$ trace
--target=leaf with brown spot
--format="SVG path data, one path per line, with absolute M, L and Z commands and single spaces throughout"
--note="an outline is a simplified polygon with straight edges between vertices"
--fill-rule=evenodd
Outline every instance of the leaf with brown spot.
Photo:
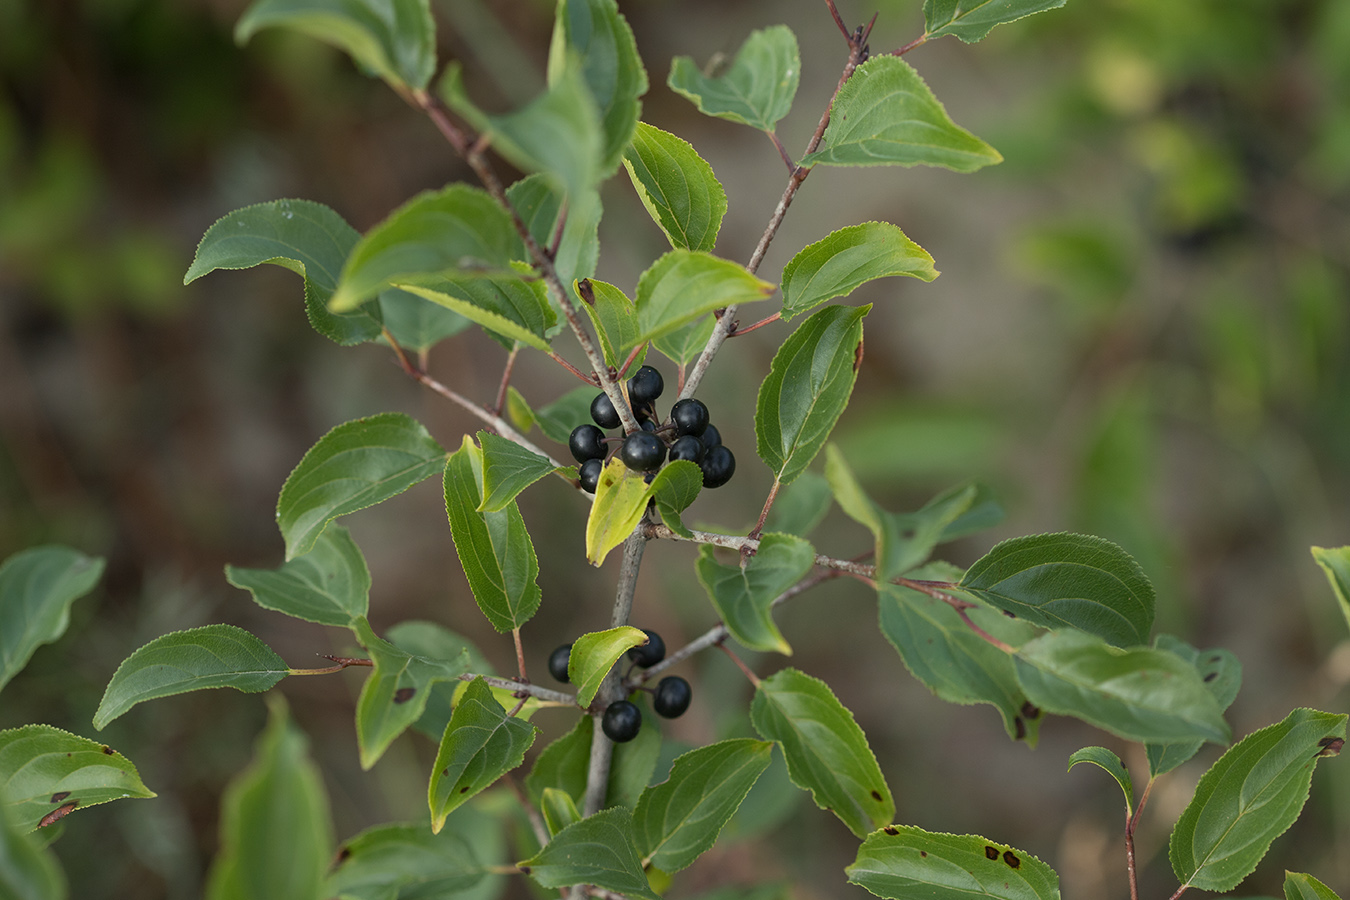
M 898 900 L 921 896 L 929 900 L 1060 900 L 1057 875 L 1049 866 L 1034 857 L 1004 845 L 996 846 L 981 836 L 932 833 L 912 826 L 897 826 L 870 834 L 859 849 L 856 861 L 846 869 L 851 883 L 860 885 L 879 897 Z
M 41 819 L 48 818 L 53 822 L 68 814 L 78 804 L 81 808 L 124 798 L 147 798 L 156 796 L 142 782 L 136 768 L 130 761 L 101 744 L 47 725 L 32 724 L 0 732 L 0 786 L 4 786 L 7 805 L 11 808 L 13 819 L 24 830 L 32 830 Z M 52 810 L 51 805 L 77 796 L 68 809 Z

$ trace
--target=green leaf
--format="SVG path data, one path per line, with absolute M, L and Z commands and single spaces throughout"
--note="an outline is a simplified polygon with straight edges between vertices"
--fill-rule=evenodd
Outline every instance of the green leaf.
M 618 659 L 628 650 L 648 642 L 647 635 L 640 629 L 626 625 L 599 632 L 584 634 L 573 642 L 568 664 L 569 681 L 577 687 L 577 703 L 583 707 L 589 707 L 605 677 Z
M 1320 881 L 1307 874 L 1287 871 L 1284 886 L 1286 900 L 1340 900 L 1333 891 Z
M 792 534 L 802 537 L 807 537 L 827 514 L 833 501 L 833 495 L 828 481 L 820 475 L 807 471 L 781 492 L 771 510 L 764 531 Z
M 1232 652 L 1221 648 L 1200 651 L 1178 638 L 1166 634 L 1157 636 L 1154 642 L 1155 648 L 1172 654 L 1194 667 L 1206 688 L 1215 698 L 1221 711 L 1227 710 L 1237 695 L 1241 683 L 1242 671 L 1240 662 Z M 1203 746 L 1203 740 L 1166 744 L 1150 743 L 1146 745 L 1151 778 L 1173 770 L 1193 757 Z
M 834 813 L 859 837 L 891 821 L 895 811 L 893 798 L 861 728 L 824 682 L 789 667 L 760 682 L 751 707 L 752 724 L 763 738 L 777 742 L 782 748 L 792 782 L 802 789 L 810 790 L 817 805 Z
M 1066 0 L 925 0 L 924 9 L 926 28 L 925 38 L 929 39 L 952 34 L 967 44 L 982 40 L 993 27 L 1047 10 L 1062 7 Z
M 586 312 L 598 336 L 606 364 L 618 368 L 626 361 L 628 349 L 638 344 L 639 329 L 637 312 L 632 302 L 617 287 L 596 279 L 586 279 L 576 283 L 576 291 L 583 300 L 582 307 Z
M 548 460 L 522 447 L 513 441 L 495 434 L 479 431 L 477 435 L 482 454 L 483 499 L 478 512 L 497 512 L 507 507 L 522 490 L 558 469 Z
M 592 189 L 569 198 L 542 174 L 533 174 L 514 183 L 506 190 L 507 198 L 537 242 L 543 247 L 550 247 L 556 239 L 560 214 L 563 218 L 562 232 L 554 258 L 554 266 L 562 283 L 570 288 L 573 280 L 590 277 L 595 273 L 599 255 L 598 228 L 603 211 L 599 194 Z
M 1321 757 L 1338 755 L 1345 741 L 1347 716 L 1297 708 L 1281 722 L 1258 730 L 1235 744 L 1201 777 L 1192 800 L 1176 823 L 1170 840 L 1169 855 L 1174 872 L 1183 885 L 1211 891 L 1229 891 L 1254 870 L 1276 837 L 1285 832 L 1299 816 L 1309 794 L 1313 770 Z
M 338 855 L 339 860 L 324 886 L 322 896 L 376 900 L 396 900 L 401 897 L 444 897 L 468 890 L 482 882 L 485 870 L 467 839 L 451 830 L 433 834 L 424 823 L 386 823 L 369 828 L 344 843 Z
M 624 156 L 624 165 L 639 197 L 654 222 L 660 227 L 673 248 L 697 251 L 712 251 L 727 207 L 726 194 L 711 168 L 686 141 L 645 123 L 638 123 L 631 145 Z
M 773 743 L 745 739 L 720 741 L 676 757 L 668 779 L 643 791 L 634 811 L 634 837 L 643 862 L 670 873 L 682 870 L 713 845 L 722 829 L 741 804 L 751 788 L 770 762 Z
M 892 826 L 866 836 L 854 863 L 845 869 L 850 883 L 860 885 L 879 897 L 900 900 L 921 896 L 931 900 L 1059 900 L 1057 873 L 1042 861 L 1022 851 L 978 836 L 931 833 L 913 826 Z
M 1090 763 L 1103 769 L 1117 782 L 1124 794 L 1126 807 L 1126 818 L 1131 817 L 1134 806 L 1134 797 L 1131 776 L 1119 758 L 1114 752 L 1099 746 L 1088 746 L 1075 751 L 1069 758 L 1068 771 L 1080 763 Z
M 575 884 L 593 884 L 611 891 L 659 900 L 658 896 L 651 891 L 637 853 L 632 844 L 633 821 L 631 811 L 625 807 L 613 807 L 581 820 L 563 829 L 536 856 L 516 864 L 525 869 L 541 885 L 548 888 L 566 887 Z
M 969 485 L 957 485 L 934 498 L 925 508 L 936 507 L 943 503 L 950 497 L 957 496 L 971 486 L 975 488 L 975 495 L 969 507 L 944 529 L 939 539 L 939 543 L 945 543 L 983 531 L 998 525 L 1005 518 L 1005 512 L 992 490 L 983 484 L 976 482 Z
M 859 66 L 837 95 L 821 148 L 802 159 L 801 166 L 826 165 L 851 166 L 896 165 L 906 166 L 925 165 L 944 167 L 960 172 L 971 172 L 1003 160 L 997 150 L 953 122 L 918 73 L 898 56 L 880 55 Z
M 466 434 L 462 447 L 450 457 L 445 466 L 444 485 L 447 514 L 455 547 L 476 602 L 494 628 L 503 633 L 519 627 L 531 618 L 539 607 L 541 593 L 537 583 L 538 569 L 537 557 L 515 500 L 510 500 L 502 510 L 480 513 L 483 453 Z
M 400 650 L 415 656 L 459 665 L 462 659 L 468 672 L 486 675 L 496 675 L 494 668 L 471 641 L 437 623 L 417 620 L 404 620 L 386 630 L 386 639 Z M 412 727 L 435 742 L 439 742 L 451 717 L 456 695 L 461 688 L 468 688 L 464 681 L 435 682 L 428 688 L 425 709 Z M 521 718 L 528 718 L 526 713 L 531 710 L 531 700 L 522 711 Z
M 586 785 L 588 761 L 594 730 L 593 720 L 588 716 L 582 716 L 568 733 L 553 741 L 541 751 L 525 781 L 525 786 L 533 803 L 537 805 L 542 802 L 543 793 L 548 787 L 568 793 L 576 803 L 582 802 Z M 616 750 L 623 745 L 616 745 Z
M 692 537 L 692 532 L 682 524 L 680 515 L 695 500 L 702 489 L 703 483 L 702 471 L 697 464 L 686 460 L 677 460 L 668 463 L 658 472 L 651 485 L 651 495 L 664 522 L 672 531 L 685 537 Z
M 700 71 L 689 57 L 674 57 L 668 81 L 669 87 L 695 104 L 700 112 L 770 132 L 790 109 L 800 80 L 800 61 L 796 37 L 786 25 L 780 25 L 752 32 L 739 50 L 730 68 L 717 77 L 709 77 Z
M 598 392 L 597 388 L 584 385 L 573 389 L 547 405 L 534 411 L 536 422 L 547 437 L 558 443 L 567 444 L 571 432 L 578 423 L 589 420 L 589 406 Z
M 7 558 L 0 566 L 0 690 L 25 666 L 38 646 L 54 642 L 64 634 L 69 624 L 71 604 L 96 586 L 104 568 L 104 559 L 91 557 L 63 545 L 46 545 L 21 551 Z
M 455 183 L 439 191 L 425 191 L 404 204 L 360 239 L 349 253 L 329 306 L 335 313 L 355 308 L 390 286 L 405 287 L 405 282 L 420 284 L 454 275 L 506 273 L 510 262 L 521 255 L 520 243 L 509 214 L 486 191 Z
M 31 724 L 0 732 L 0 793 L 11 810 L 11 817 L 24 832 L 36 829 L 44 818 L 66 805 L 79 809 L 123 798 L 149 798 L 157 795 L 145 787 L 135 767 L 126 757 L 95 741 L 47 725 Z
M 627 468 L 616 454 L 609 461 L 600 473 L 586 528 L 586 552 L 588 562 L 598 567 L 612 549 L 620 544 L 630 535 L 641 519 L 652 487 L 645 482 L 642 474 Z
M 715 309 L 768 299 L 775 290 L 774 286 L 757 278 L 740 265 L 704 252 L 673 250 L 663 255 L 639 277 L 635 304 L 638 312 L 639 335 L 625 348 L 625 352 L 640 343 L 660 337 Z
M 234 586 L 249 591 L 259 606 L 315 623 L 351 628 L 354 620 L 367 614 L 371 578 L 364 557 L 347 530 L 342 525 L 335 525 L 322 531 L 311 550 L 284 563 L 277 569 L 248 569 L 225 565 L 226 580 Z
M 1316 562 L 1323 570 L 1349 625 L 1350 623 L 1350 546 L 1331 549 L 1312 546 L 1311 551 Z
M 1047 628 L 1073 627 L 1100 637 L 1117 647 L 1145 644 L 1154 619 L 1155 591 L 1135 559 L 1117 545 L 1096 536 L 1055 532 L 1003 540 L 969 568 L 960 587 L 1000 609 Z
M 751 649 L 791 655 L 791 648 L 774 623 L 771 613 L 773 600 L 800 580 L 814 565 L 815 554 L 812 545 L 802 538 L 784 534 L 764 534 L 758 550 L 744 565 L 724 565 L 717 562 L 713 548 L 703 544 L 696 565 L 697 576 L 729 632 L 738 642 Z
M 613 745 L 611 770 L 607 783 L 604 807 L 621 806 L 631 810 L 635 807 L 642 793 L 650 783 L 663 747 L 663 741 L 659 725 L 660 721 L 648 707 L 641 692 L 635 692 L 627 698 L 638 707 L 642 717 L 642 726 L 634 740 Z
M 450 812 L 495 782 L 504 774 L 520 765 L 537 734 L 534 726 L 507 714 L 480 677 L 470 684 L 458 703 L 440 744 L 428 790 L 433 832 L 439 832 Z
M 12 812 L 0 796 L 0 897 L 16 900 L 67 900 L 68 890 L 64 874 L 54 854 L 23 831 L 14 820 Z
M 773 358 L 770 372 L 759 389 L 755 419 L 757 451 L 781 484 L 789 484 L 803 472 L 821 448 L 848 402 L 856 377 L 863 338 L 862 321 L 871 305 L 862 307 L 830 306 L 810 316 L 786 339 Z
M 683 368 L 701 354 L 716 324 L 715 318 L 711 315 L 704 315 L 653 340 L 652 347 Z
M 889 223 L 873 221 L 836 230 L 823 239 L 807 246 L 793 257 L 783 270 L 781 285 L 783 296 L 782 319 L 787 321 L 837 297 L 846 296 L 862 284 L 884 277 L 906 275 L 930 282 L 938 276 L 930 255 L 907 237 L 898 227 Z
M 209 900 L 320 900 L 320 889 L 333 854 L 333 835 L 328 801 L 320 773 L 308 754 L 308 740 L 289 719 L 283 698 L 272 697 L 268 725 L 258 740 L 252 764 L 227 786 L 223 799 L 220 830 L 221 850 L 212 867 L 205 896 Z
M 1048 712 L 1072 716 L 1129 740 L 1165 743 L 1200 739 L 1222 743 L 1230 740 L 1230 731 L 1217 702 L 1193 667 L 1169 653 L 1145 647 L 1118 649 L 1091 635 L 1070 629 L 1045 634 L 1021 647 L 1014 656 L 1018 679 L 1033 704 Z
M 469 319 L 438 303 L 405 291 L 391 288 L 380 293 L 379 302 L 384 326 L 401 348 L 423 354 L 439 342 L 462 332 L 473 324 Z
M 162 635 L 138 649 L 123 661 L 110 681 L 92 721 L 98 731 L 140 702 L 201 689 L 228 687 L 247 693 L 266 692 L 290 672 L 285 662 L 262 641 L 242 629 L 227 624 L 215 624 Z
M 435 31 L 428 0 L 256 0 L 242 16 L 235 29 L 235 40 L 243 44 L 262 28 L 278 26 L 292 29 L 333 45 L 350 55 L 361 69 L 384 80 L 396 89 L 409 88 L 420 90 L 427 87 L 435 68 Z
M 549 84 L 554 86 L 564 77 L 575 61 L 579 61 L 584 82 L 598 109 L 601 126 L 600 168 L 605 176 L 615 170 L 632 137 L 641 112 L 639 98 L 648 90 L 648 80 L 631 29 L 614 0 L 564 0 L 558 3 L 548 67 Z
M 550 836 L 578 821 L 582 818 L 572 797 L 566 791 L 550 787 L 544 789 L 539 806 Z
M 360 235 L 333 209 L 313 201 L 285 199 L 245 207 L 230 213 L 213 224 L 201 239 L 193 262 L 183 279 L 185 285 L 212 271 L 246 269 L 262 264 L 277 264 L 299 274 L 304 280 L 305 312 L 316 331 L 340 345 L 348 346 L 375 339 L 381 333 L 382 319 L 380 304 L 369 304 L 340 315 L 326 309 L 347 257 Z
M 546 352 L 549 348 L 549 335 L 557 323 L 557 317 L 549 302 L 544 283 L 538 280 L 526 281 L 512 275 L 468 275 L 430 280 L 419 284 L 404 284 L 403 289 L 418 297 L 440 305 L 496 334 Z

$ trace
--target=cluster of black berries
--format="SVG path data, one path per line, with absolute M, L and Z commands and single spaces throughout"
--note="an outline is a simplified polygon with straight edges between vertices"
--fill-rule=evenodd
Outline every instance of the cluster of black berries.
M 639 708 L 629 700 L 618 700 L 608 706 L 602 716 L 602 729 L 611 740 L 618 743 L 626 742 L 635 738 L 641 728 L 642 718 Z M 691 686 L 680 676 L 668 676 L 660 680 L 653 692 L 653 710 L 663 718 L 677 718 L 687 710 L 692 698 Z M 637 666 L 646 669 L 664 660 L 666 649 L 663 639 L 654 631 L 643 629 L 648 638 L 647 643 L 629 650 L 626 654 Z M 554 679 L 564 683 L 569 683 L 568 666 L 572 644 L 565 644 L 555 649 L 549 657 L 548 668 Z
M 668 422 L 661 422 L 655 410 L 655 402 L 663 393 L 664 383 L 659 371 L 650 366 L 643 366 L 628 380 L 628 396 L 641 429 L 623 438 L 619 456 L 630 470 L 654 474 L 667 459 L 695 462 L 703 470 L 703 487 L 714 488 L 727 484 L 735 470 L 735 456 L 723 445 L 717 428 L 709 423 L 709 410 L 701 400 L 690 398 L 677 401 L 671 409 Z M 608 439 L 602 429 L 618 428 L 622 422 L 607 394 L 600 392 L 591 404 L 590 412 L 595 424 L 581 424 L 573 430 L 569 439 L 569 450 L 581 465 L 579 480 L 582 488 L 594 494 L 607 454 L 606 443 L 618 439 Z

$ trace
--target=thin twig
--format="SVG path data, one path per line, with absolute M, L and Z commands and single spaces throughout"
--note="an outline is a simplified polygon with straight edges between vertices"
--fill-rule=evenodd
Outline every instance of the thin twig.
M 299 669 L 289 669 L 287 674 L 300 676 L 332 674 L 353 666 L 362 667 L 373 667 L 373 660 L 345 657 L 338 657 L 325 655 L 322 657 L 332 661 L 336 664 L 330 667 Z
M 524 694 L 544 702 L 556 705 L 577 707 L 577 698 L 573 695 L 506 678 L 475 673 L 465 673 L 458 676 L 458 680 L 468 682 L 481 678 L 487 685 L 513 692 L 517 696 Z
M 515 649 L 518 666 L 518 676 L 522 682 L 528 682 L 525 659 L 520 633 L 520 628 L 518 627 L 512 629 L 513 641 Z
M 774 503 L 781 487 L 781 483 L 779 479 L 775 478 L 759 517 L 755 526 L 747 537 L 754 539 L 758 539 L 761 535 L 770 510 Z
M 1156 778 L 1151 776 L 1147 783 L 1136 807 L 1128 817 L 1125 832 L 1128 877 L 1129 881 L 1131 900 L 1138 900 L 1137 869 L 1134 842 L 1134 833 L 1137 826 L 1140 814 L 1147 801 Z
M 796 167 L 795 163 L 781 141 L 773 131 L 767 131 L 765 132 L 774 144 L 787 168 L 790 175 L 795 172 Z
M 892 54 L 898 57 L 923 44 L 928 40 L 928 34 L 925 33 L 894 51 Z
M 761 681 L 750 668 L 723 642 L 717 645 L 735 664 L 758 691 Z
M 781 310 L 761 320 L 743 328 L 733 324 L 732 328 L 728 334 L 728 338 L 738 337 L 748 334 L 758 329 L 781 320 L 782 317 Z
M 836 7 L 834 0 L 825 0 L 827 6 L 836 24 L 846 40 L 851 40 L 851 35 Z
M 547 845 L 550 838 L 545 824 L 539 812 L 530 801 L 513 773 L 509 772 L 502 777 L 525 811 L 530 823 L 534 835 L 541 846 Z
M 510 352 L 500 381 L 497 395 L 493 410 L 495 416 L 500 417 L 506 401 L 508 388 L 515 363 L 522 345 L 517 341 Z M 420 367 L 425 370 L 425 364 Z

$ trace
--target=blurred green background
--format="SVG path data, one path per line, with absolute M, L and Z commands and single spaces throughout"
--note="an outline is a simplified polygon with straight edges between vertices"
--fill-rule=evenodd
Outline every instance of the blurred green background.
M 1304 704 L 1338 712 L 1350 707 L 1350 641 L 1309 547 L 1350 544 L 1350 3 L 1333 0 L 1070 0 L 1068 7 L 1001 28 L 974 47 L 945 38 L 908 55 L 955 119 L 1001 149 L 1005 164 L 967 177 L 930 169 L 819 170 L 805 183 L 760 273 L 773 280 L 796 249 L 838 227 L 875 218 L 894 221 L 936 257 L 937 282 L 876 282 L 852 298 L 873 303 L 859 388 L 834 437 L 876 498 L 899 510 L 972 475 L 995 486 L 1010 514 L 998 531 L 956 544 L 948 558 L 968 565 L 998 538 L 1053 529 L 1100 533 L 1135 553 L 1159 590 L 1159 628 L 1239 654 L 1247 677 L 1229 718 L 1242 735 Z M 230 39 L 243 0 L 6 0 L 0 3 L 0 556 L 50 540 L 109 557 L 108 574 L 59 644 L 42 649 L 0 698 L 0 728 L 42 720 L 92 737 L 91 715 L 118 661 L 165 631 L 225 620 L 252 629 L 296 666 L 349 645 L 347 635 L 265 614 L 223 580 L 224 563 L 272 568 L 283 556 L 272 513 L 284 477 L 317 437 L 342 420 L 396 408 L 418 415 L 448 447 L 476 423 L 408 382 L 381 347 L 338 348 L 308 329 L 296 276 L 272 267 L 180 284 L 198 238 L 216 218 L 241 205 L 288 196 L 321 200 L 364 231 L 413 193 L 466 175 L 429 123 L 322 44 L 267 32 L 241 50 Z M 992 709 L 948 707 L 911 679 L 876 629 L 873 596 L 859 585 L 831 583 L 784 607 L 779 618 L 800 667 L 825 679 L 858 716 L 898 799 L 897 821 L 1011 842 L 1058 868 L 1066 897 L 1127 897 L 1117 788 L 1086 767 L 1063 774 L 1072 749 L 1105 743 L 1143 773 L 1141 750 L 1066 720 L 1048 721 L 1036 751 L 1008 742 Z M 212 691 L 139 706 L 100 735 L 134 760 L 159 799 L 101 806 L 72 816 L 56 847 L 79 898 L 196 898 L 214 847 L 219 791 L 245 763 L 265 712 L 259 697 Z M 779 133 L 790 150 L 803 147 L 837 79 L 846 49 L 822 2 L 623 1 L 652 78 L 643 118 L 689 139 L 715 168 L 731 199 L 717 252 L 745 261 L 785 183 L 781 159 L 761 133 L 701 116 L 663 86 L 671 56 L 732 54 L 752 28 L 786 22 L 802 43 L 802 89 Z M 346 520 L 371 563 L 376 630 L 408 618 L 432 619 L 472 637 L 500 670 L 514 668 L 510 643 L 481 620 L 455 562 L 436 483 Z M 857 841 L 785 782 L 767 776 L 722 846 L 681 877 L 671 897 L 766 877 L 798 899 L 868 895 L 842 883 Z M 380 820 L 425 816 L 425 775 L 435 748 L 409 734 L 368 774 L 358 770 L 351 715 L 360 675 L 282 682 L 327 779 L 340 838 Z M 582 560 L 583 500 L 555 479 L 527 493 L 522 507 L 541 557 L 544 608 L 523 634 L 537 680 L 552 647 L 607 624 L 616 562 L 595 571 Z M 516 105 L 541 86 L 553 5 L 542 0 L 435 0 L 442 57 L 464 60 L 471 92 L 488 108 Z M 754 394 L 786 325 L 737 340 L 715 365 L 703 394 L 741 464 L 737 478 L 685 518 L 748 529 L 770 481 L 753 452 Z M 1284 868 L 1308 871 L 1350 894 L 1350 771 L 1333 759 L 1316 777 L 1306 814 L 1235 896 L 1279 893 Z M 649 549 L 634 617 L 676 647 L 716 622 L 692 574 L 692 547 L 657 545 Z M 679 742 L 746 733 L 748 685 L 721 655 L 683 664 L 696 692 L 692 712 L 663 730 Z M 600 277 L 626 288 L 665 245 L 621 175 L 605 188 Z M 1138 839 L 1145 896 L 1172 893 L 1165 838 L 1201 771 L 1220 751 L 1212 747 L 1156 787 Z M 471 330 L 431 350 L 431 373 L 470 397 L 491 402 L 506 353 Z M 839 1 L 850 25 L 880 12 L 871 47 L 888 51 L 922 32 L 920 0 Z M 514 383 L 538 405 L 576 386 L 549 361 L 523 357 Z M 869 546 L 865 531 L 834 511 L 814 536 L 821 551 L 851 557 Z M 571 726 L 570 715 L 544 711 L 536 750 Z M 756 658 L 763 675 L 784 661 Z

